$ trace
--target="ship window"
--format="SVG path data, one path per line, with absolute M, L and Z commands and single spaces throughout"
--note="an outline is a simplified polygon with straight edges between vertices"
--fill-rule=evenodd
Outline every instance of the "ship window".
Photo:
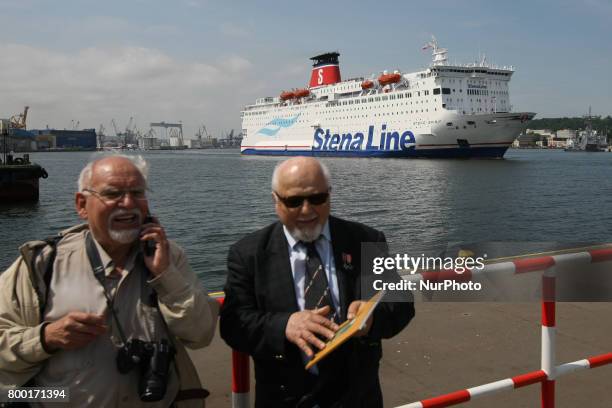
M 433 90 L 433 94 L 436 95 L 440 94 L 441 91 L 440 88 L 436 88 L 434 89 Z
M 452 122 L 448 122 L 447 121 L 446 126 L 452 127 L 453 125 L 453 123 Z
M 442 88 L 442 94 L 450 94 L 451 92 L 450 93 L 450 88 Z

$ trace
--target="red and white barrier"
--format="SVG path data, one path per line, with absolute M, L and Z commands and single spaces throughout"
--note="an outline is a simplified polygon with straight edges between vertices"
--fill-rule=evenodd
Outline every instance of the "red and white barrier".
M 250 380 L 249 355 L 238 351 L 232 350 L 232 408 L 249 408 L 250 404 Z
M 485 395 L 493 394 L 501 391 L 520 388 L 526 386 L 538 383 L 545 383 L 547 376 L 543 370 L 538 370 L 533 372 L 466 389 L 404 405 L 395 408 L 439 408 L 446 407 L 469 401 Z M 557 377 L 580 370 L 599 367 L 608 364 L 612 363 L 612 353 L 600 355 L 577 361 L 560 365 L 555 368 Z
M 468 269 L 460 273 L 453 270 L 431 271 L 421 271 L 414 274 L 401 276 L 404 280 L 413 281 L 425 280 L 438 281 L 449 280 L 466 281 L 470 280 L 474 276 L 485 274 L 506 275 L 512 275 L 535 272 L 541 272 L 554 266 L 569 265 L 576 267 L 583 265 L 608 261 L 612 261 L 612 247 L 606 246 L 606 247 L 577 252 L 543 256 L 524 259 L 515 259 L 511 261 L 486 263 L 483 268 L 470 270 Z
M 404 405 L 396 408 L 437 408 L 446 407 L 462 403 L 483 396 L 506 390 L 519 388 L 537 383 L 541 383 L 541 408 L 555 408 L 555 380 L 560 376 L 584 369 L 594 368 L 612 363 L 612 353 L 604 354 L 577 361 L 556 366 L 555 360 L 556 348 L 556 331 L 555 270 L 552 266 L 569 264 L 575 266 L 612 260 L 612 248 L 599 248 L 586 251 L 524 259 L 516 259 L 512 261 L 488 264 L 480 270 L 470 272 L 468 276 L 458 275 L 453 271 L 432 272 L 428 271 L 406 277 L 403 279 L 414 280 L 426 279 L 440 281 L 450 279 L 469 280 L 475 273 L 517 274 L 533 272 L 542 272 L 542 313 L 541 346 L 541 370 L 454 392 L 440 396 Z
M 248 354 L 232 350 L 232 408 L 250 408 L 250 362 Z M 224 296 L 223 292 L 218 292 L 210 294 L 222 307 L 224 300 Z
M 555 395 L 554 391 L 555 387 L 556 369 L 555 363 L 556 347 L 556 315 L 555 290 L 555 277 L 554 268 L 549 268 L 544 271 L 542 278 L 542 323 L 541 344 L 541 371 L 545 372 L 548 376 L 541 382 L 541 408 L 554 408 L 555 402 Z

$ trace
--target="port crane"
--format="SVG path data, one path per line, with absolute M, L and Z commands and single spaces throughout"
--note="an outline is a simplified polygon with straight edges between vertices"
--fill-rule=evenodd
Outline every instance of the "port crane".
M 184 143 L 183 142 L 183 131 L 182 127 L 183 127 L 181 122 L 177 123 L 167 123 L 163 121 L 159 122 L 150 123 L 151 128 L 159 127 L 163 129 L 162 135 L 166 138 L 172 140 L 172 139 L 176 140 L 176 147 L 182 147 Z
M 9 119 L 10 125 L 11 128 L 18 129 L 26 129 L 26 123 L 29 106 L 25 106 L 24 111 L 25 112 L 15 115 L 14 115 Z
M 115 134 L 118 138 L 119 134 L 116 123 L 114 119 L 115 118 L 111 119 L 111 123 L 114 129 Z
M 105 133 L 105 129 L 102 123 L 100 126 L 97 134 L 98 142 L 98 147 L 99 149 L 103 149 L 104 145 L 104 140 L 105 136 L 104 131 Z

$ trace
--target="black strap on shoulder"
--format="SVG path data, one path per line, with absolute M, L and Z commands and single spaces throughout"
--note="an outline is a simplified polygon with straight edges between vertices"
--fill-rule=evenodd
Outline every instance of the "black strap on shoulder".
M 89 260 L 92 267 L 95 278 L 104 286 L 103 284 L 105 268 L 104 267 L 101 260 L 98 249 L 96 248 L 95 243 L 90 233 L 86 233 L 86 252 Z
M 53 271 L 53 266 L 57 251 L 57 245 L 63 237 L 62 235 L 56 235 L 56 236 L 48 238 L 44 240 L 50 248 L 51 251 L 48 258 L 44 274 L 43 276 L 46 289 L 48 295 L 48 288 L 49 288 Z
M 57 251 L 57 246 L 59 242 L 63 237 L 60 233 L 58 235 L 44 239 L 48 247 L 49 246 L 50 250 L 43 275 L 43 279 L 45 287 L 44 297 L 40 303 L 40 310 L 41 316 L 43 316 L 46 306 L 49 295 L 50 287 L 53 273 L 54 263 L 56 257 Z
M 118 331 L 122 341 L 125 345 L 127 339 L 120 323 L 114 307 L 114 303 L 104 284 L 105 270 L 100 257 L 99 252 L 92 237 L 91 233 L 87 232 L 85 240 L 86 252 L 95 277 L 102 287 L 107 303 L 107 305 L 117 326 Z

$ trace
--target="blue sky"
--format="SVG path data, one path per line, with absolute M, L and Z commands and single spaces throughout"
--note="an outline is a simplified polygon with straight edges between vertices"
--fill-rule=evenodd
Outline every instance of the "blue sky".
M 420 49 L 433 33 L 449 53 L 449 60 L 469 64 L 485 53 L 488 61 L 500 65 L 515 65 L 516 72 L 511 83 L 511 102 L 515 110 L 537 112 L 539 117 L 583 115 L 591 104 L 595 114 L 612 115 L 612 2 L 608 0 L 506 1 L 459 0 L 362 2 L 350 1 L 285 1 L 139 0 L 107 1 L 79 0 L 0 0 L 0 53 L 2 57 L 0 115 L 9 116 L 31 105 L 29 127 L 69 128 L 74 120 L 82 127 L 110 128 L 113 117 L 121 128 L 134 116 L 138 127 L 146 132 L 150 121 L 182 121 L 188 139 L 202 123 L 215 135 L 232 128 L 240 129 L 239 110 L 259 96 L 277 95 L 281 90 L 308 85 L 311 56 L 323 51 L 339 50 L 342 77 L 367 76 L 389 68 L 408 72 L 428 66 L 431 54 Z

